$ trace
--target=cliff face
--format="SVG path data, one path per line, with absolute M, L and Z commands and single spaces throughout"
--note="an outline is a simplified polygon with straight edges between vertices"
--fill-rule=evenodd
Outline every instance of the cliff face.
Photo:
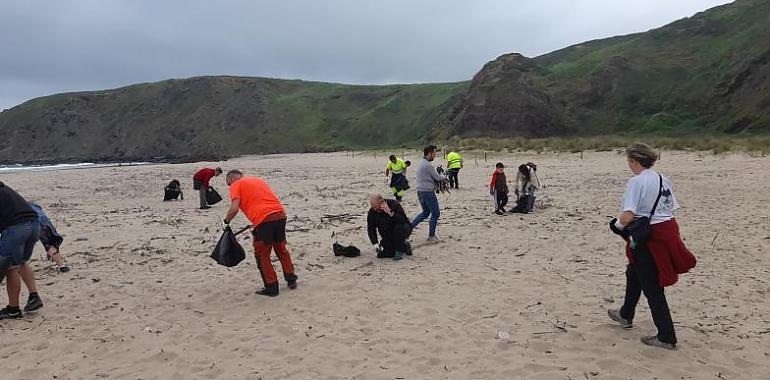
M 485 65 L 481 71 L 474 77 L 468 90 L 461 100 L 446 114 L 441 122 L 442 132 L 451 136 L 470 137 L 495 137 L 504 136 L 543 137 L 563 134 L 567 132 L 568 124 L 564 108 L 549 90 L 540 83 L 537 78 L 541 69 L 534 60 L 516 54 L 507 54 Z

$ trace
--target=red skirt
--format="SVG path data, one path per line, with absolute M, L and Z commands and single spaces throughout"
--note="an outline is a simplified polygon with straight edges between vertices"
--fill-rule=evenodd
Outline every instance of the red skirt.
M 697 261 L 695 257 L 687 248 L 681 239 L 679 231 L 679 227 L 675 219 L 652 225 L 652 237 L 648 240 L 646 244 L 653 258 L 657 268 L 660 286 L 665 287 L 675 284 L 678 280 L 678 275 L 685 273 L 695 267 Z M 633 251 L 627 243 L 626 248 L 626 254 L 629 262 L 634 263 Z

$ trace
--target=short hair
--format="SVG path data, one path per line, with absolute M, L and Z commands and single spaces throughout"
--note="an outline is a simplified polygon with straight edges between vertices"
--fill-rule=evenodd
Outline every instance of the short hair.
M 395 154 L 394 156 L 393 154 L 389 156 L 389 160 L 395 160 L 397 158 Z
M 642 166 L 646 168 L 652 167 L 659 158 L 658 154 L 650 147 L 648 145 L 641 143 L 632 143 L 626 150 L 627 158 L 631 159 L 637 162 Z
M 429 153 L 434 152 L 438 149 L 437 148 L 435 145 L 427 145 L 423 150 L 424 157 L 428 155 Z
M 497 168 L 504 168 L 504 164 L 499 162 L 494 166 Z
M 234 178 L 239 177 L 243 176 L 242 172 L 241 172 L 238 170 L 231 170 L 227 173 L 226 178 L 226 180 L 230 181 L 236 179 Z

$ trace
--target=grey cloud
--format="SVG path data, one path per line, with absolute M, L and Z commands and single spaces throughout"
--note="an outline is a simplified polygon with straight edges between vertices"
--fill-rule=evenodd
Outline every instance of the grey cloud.
M 106 88 L 142 82 L 199 75 L 231 74 L 366 84 L 458 81 L 469 79 L 485 62 L 512 51 L 534 56 L 586 40 L 647 30 L 726 2 L 717 0 L 529 0 L 525 1 L 393 0 L 368 1 L 362 0 L 284 1 L 97 0 L 47 1 L 5 0 L 0 3 L 0 109 L 10 107 L 33 97 L 59 92 Z

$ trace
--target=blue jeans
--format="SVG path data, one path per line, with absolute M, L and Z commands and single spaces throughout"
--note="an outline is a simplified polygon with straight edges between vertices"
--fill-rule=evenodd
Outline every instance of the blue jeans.
M 440 216 L 440 212 L 438 200 L 436 195 L 433 191 L 427 192 L 417 192 L 419 202 L 423 211 L 413 219 L 415 220 L 411 222 L 413 229 L 429 216 L 430 216 L 429 227 L 429 237 L 432 237 L 436 235 L 436 229 L 438 220 Z
M 10 259 L 10 266 L 15 267 L 27 262 L 31 257 L 34 246 L 39 238 L 40 230 L 40 225 L 38 220 L 32 220 L 19 223 L 14 225 L 8 226 L 3 230 L 0 236 L 0 256 Z

